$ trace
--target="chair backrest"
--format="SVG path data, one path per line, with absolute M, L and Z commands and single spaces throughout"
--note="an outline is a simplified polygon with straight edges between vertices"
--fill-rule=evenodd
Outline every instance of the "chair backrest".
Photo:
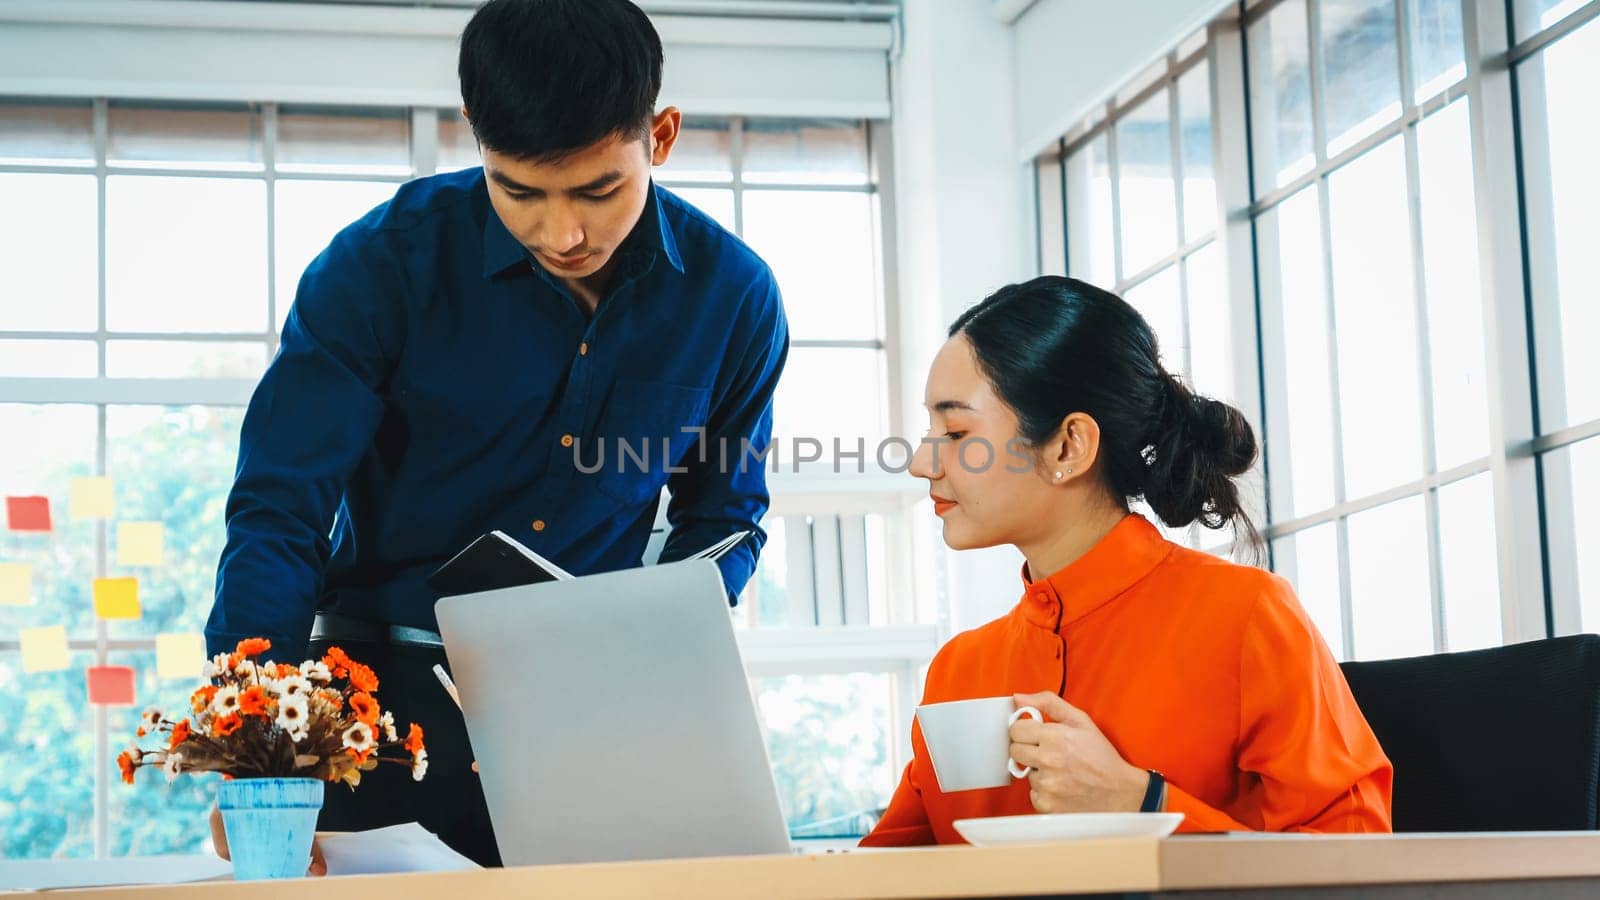
M 1355 698 L 1394 767 L 1393 823 L 1396 831 L 1591 830 L 1600 827 L 1600 635 L 1579 635 L 1482 650 L 1385 661 L 1344 663 L 1342 667 Z

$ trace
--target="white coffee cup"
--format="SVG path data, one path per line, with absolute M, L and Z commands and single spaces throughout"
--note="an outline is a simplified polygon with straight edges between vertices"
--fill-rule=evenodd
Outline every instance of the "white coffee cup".
M 1012 697 L 1006 696 L 929 704 L 917 707 L 916 716 L 933 765 L 940 790 L 945 793 L 977 789 L 1003 787 L 1030 774 L 1031 768 L 1019 766 L 1009 755 L 1011 725 L 1024 716 L 1043 722 L 1041 712 L 1030 706 L 1015 708 Z

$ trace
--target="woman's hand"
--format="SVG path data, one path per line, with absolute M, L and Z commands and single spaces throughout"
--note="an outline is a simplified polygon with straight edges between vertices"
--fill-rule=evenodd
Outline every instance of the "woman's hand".
M 1126 762 L 1088 715 L 1051 692 L 1013 696 L 1017 707 L 1032 706 L 1041 711 L 1048 721 L 1043 723 L 1024 717 L 1010 727 L 1010 757 L 1020 765 L 1029 766 L 1030 798 L 1037 813 L 1084 812 L 1139 812 L 1148 786 L 1149 773 Z
M 230 856 L 224 824 L 219 808 L 214 806 L 211 811 L 209 820 L 215 851 L 222 860 L 230 860 Z M 311 856 L 307 876 L 323 876 L 327 874 L 327 867 L 320 845 L 314 839 L 311 850 Z

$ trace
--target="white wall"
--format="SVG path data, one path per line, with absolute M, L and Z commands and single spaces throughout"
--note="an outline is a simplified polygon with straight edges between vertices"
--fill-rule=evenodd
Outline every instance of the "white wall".
M 1030 159 L 1125 83 L 1230 5 L 1229 0 L 1039 0 L 1013 23 L 1017 132 L 1016 159 Z
M 898 335 L 906 387 L 903 417 L 912 436 L 921 435 L 927 419 L 920 402 L 927 369 L 951 320 L 999 286 L 1033 275 L 1033 214 L 1027 167 L 1016 158 L 1010 29 L 977 0 L 904 0 L 902 49 L 893 66 L 895 215 L 898 247 L 898 293 L 903 314 Z M 1020 596 L 1019 554 L 1008 548 L 945 555 L 952 632 L 974 627 L 1007 611 Z

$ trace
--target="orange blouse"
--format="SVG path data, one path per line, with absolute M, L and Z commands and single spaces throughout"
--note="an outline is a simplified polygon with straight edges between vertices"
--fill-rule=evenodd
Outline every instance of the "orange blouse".
M 1051 690 L 1087 713 L 1129 764 L 1162 772 L 1168 782 L 1166 810 L 1185 813 L 1181 831 L 1263 830 L 1268 831 L 1389 832 L 1392 768 L 1351 695 L 1340 669 L 1286 582 L 1278 576 L 1170 543 L 1143 517 L 1130 514 L 1083 557 L 1045 580 L 1030 583 L 1024 566 L 1025 594 L 1010 614 L 952 639 L 936 656 L 928 672 L 923 703 Z M 913 756 L 881 821 L 862 845 L 881 846 L 962 842 L 951 823 L 956 819 L 1033 813 L 1027 780 L 1004 787 L 944 794 L 937 784 L 920 729 L 913 723 Z

